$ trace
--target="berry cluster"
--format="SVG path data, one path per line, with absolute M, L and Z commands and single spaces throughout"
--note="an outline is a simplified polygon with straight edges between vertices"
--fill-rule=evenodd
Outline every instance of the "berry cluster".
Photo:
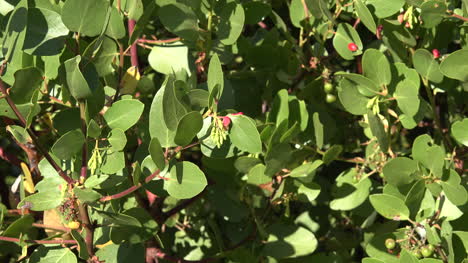
M 70 196 L 66 198 L 58 208 L 58 210 L 62 215 L 63 216 L 65 221 L 68 222 L 72 221 L 76 221 L 78 220 L 79 212 L 77 204 L 77 198 L 74 196 Z
M 423 257 L 426 258 L 432 257 L 434 255 L 435 247 L 435 246 L 431 244 L 427 244 L 429 245 L 415 246 L 408 248 L 409 252 L 414 256 L 419 259 Z M 389 238 L 385 240 L 385 246 L 388 250 L 389 253 L 394 253 L 397 249 L 397 244 L 394 238 Z

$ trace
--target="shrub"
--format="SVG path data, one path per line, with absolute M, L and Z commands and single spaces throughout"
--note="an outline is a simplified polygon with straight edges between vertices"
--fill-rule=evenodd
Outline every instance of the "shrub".
M 0 258 L 2 262 L 148 262 L 353 262 L 376 263 L 420 262 L 466 263 L 468 244 L 466 165 L 468 139 L 467 98 L 468 68 L 468 2 L 455 0 L 353 0 L 258 0 L 12 0 L 0 2 L 2 46 L 0 115 L 2 119 L 1 150 Z

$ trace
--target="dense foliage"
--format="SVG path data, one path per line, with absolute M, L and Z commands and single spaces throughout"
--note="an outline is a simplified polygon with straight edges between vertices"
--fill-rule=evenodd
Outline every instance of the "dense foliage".
M 468 251 L 467 157 L 468 135 L 468 0 L 77 0 L 0 0 L 1 25 L 0 112 L 1 123 L 0 154 L 0 261 L 38 263 L 111 262 L 263 262 L 466 263 Z

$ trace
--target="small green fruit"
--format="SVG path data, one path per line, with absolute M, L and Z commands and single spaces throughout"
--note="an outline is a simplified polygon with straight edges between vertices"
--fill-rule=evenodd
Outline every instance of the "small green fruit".
M 427 258 L 432 256 L 432 255 L 434 251 L 432 250 L 431 252 L 431 249 L 427 246 L 423 246 L 420 250 L 423 257 Z
M 435 249 L 434 245 L 430 244 L 426 246 L 430 249 L 428 250 L 435 251 Z
M 419 259 L 423 257 L 422 256 L 421 253 L 419 249 L 415 249 L 410 252 L 414 255 L 412 256 L 414 256 Z
M 394 239 L 390 238 L 389 238 L 385 240 L 385 247 L 388 249 L 394 249 L 396 247 L 396 243 Z
M 332 94 L 327 94 L 326 97 L 326 102 L 328 103 L 332 103 L 336 101 L 336 96 Z
M 331 93 L 333 90 L 333 85 L 330 83 L 328 82 L 324 84 L 324 91 L 327 93 Z

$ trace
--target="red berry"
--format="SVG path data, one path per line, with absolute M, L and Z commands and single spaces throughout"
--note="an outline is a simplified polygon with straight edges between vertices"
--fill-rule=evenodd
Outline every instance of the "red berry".
M 244 115 L 243 112 L 240 112 L 236 113 L 230 114 L 234 116 L 239 115 Z
M 353 52 L 357 51 L 358 49 L 357 45 L 354 43 L 349 43 L 348 45 L 348 49 Z
M 221 117 L 222 119 L 223 124 L 224 128 L 228 128 L 231 122 L 231 119 L 227 116 L 223 117 Z
M 433 49 L 432 52 L 434 58 L 436 59 L 440 57 L 440 53 L 438 49 Z

